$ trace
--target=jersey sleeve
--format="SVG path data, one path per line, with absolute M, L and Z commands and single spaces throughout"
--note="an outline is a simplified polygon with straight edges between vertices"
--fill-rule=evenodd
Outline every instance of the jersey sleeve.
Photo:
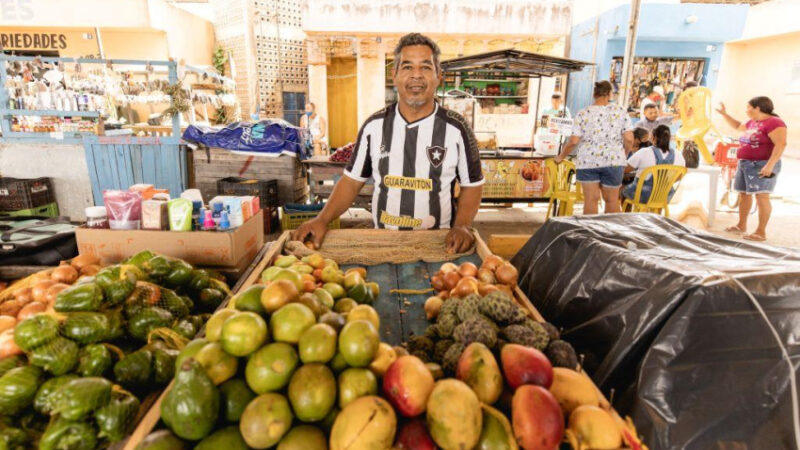
M 372 140 L 375 138 L 366 130 L 371 122 L 366 122 L 359 131 L 354 150 L 344 170 L 345 175 L 357 181 L 364 182 L 368 180 L 372 174 L 372 162 L 371 158 Z
M 460 138 L 458 144 L 459 151 L 458 158 L 457 173 L 459 182 L 462 187 L 469 187 L 483 185 L 484 179 L 481 168 L 479 151 L 476 138 L 472 130 L 462 122 L 460 122 L 456 125 L 460 132 Z

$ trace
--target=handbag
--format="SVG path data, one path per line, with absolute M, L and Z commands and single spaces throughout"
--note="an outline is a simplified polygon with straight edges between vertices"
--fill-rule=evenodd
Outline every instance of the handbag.
M 697 168 L 699 165 L 699 150 L 696 143 L 692 141 L 686 141 L 683 148 L 682 153 L 687 168 Z
M 34 265 L 53 266 L 58 265 L 60 261 L 73 258 L 78 255 L 78 250 L 75 235 L 75 230 L 78 226 L 71 223 L 67 217 L 18 216 L 20 217 L 0 217 L 0 266 L 9 265 Z

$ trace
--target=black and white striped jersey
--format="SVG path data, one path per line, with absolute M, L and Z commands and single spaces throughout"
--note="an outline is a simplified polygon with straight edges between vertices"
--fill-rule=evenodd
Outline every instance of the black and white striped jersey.
M 398 230 L 450 228 L 455 218 L 455 208 L 454 187 L 457 180 L 462 187 L 478 186 L 484 183 L 475 135 L 460 115 L 437 105 L 431 115 L 411 123 L 403 119 L 396 103 L 372 115 L 361 127 L 353 154 L 344 172 L 347 177 L 363 182 L 372 177 L 375 185 L 372 201 L 372 210 L 375 227 Z

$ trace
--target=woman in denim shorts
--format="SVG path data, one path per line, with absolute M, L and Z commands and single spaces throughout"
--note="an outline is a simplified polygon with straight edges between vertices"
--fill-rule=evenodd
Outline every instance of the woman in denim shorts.
M 786 147 L 787 131 L 786 124 L 774 111 L 773 102 L 766 96 L 752 98 L 747 104 L 746 113 L 749 119 L 745 124 L 728 115 L 723 102 L 717 110 L 730 126 L 744 133 L 739 139 L 740 146 L 737 152 L 738 165 L 733 188 L 739 192 L 739 222 L 734 226 L 728 227 L 726 231 L 746 234 L 748 217 L 755 194 L 759 215 L 758 227 L 753 233 L 743 235 L 744 239 L 756 241 L 766 241 L 766 227 L 772 211 L 770 195 L 775 189 L 777 177 L 781 169 L 781 157 Z
M 571 137 L 564 149 L 555 159 L 555 163 L 561 163 L 577 146 L 577 181 L 582 184 L 584 195 L 584 214 L 596 214 L 601 194 L 605 204 L 605 213 L 620 212 L 619 193 L 623 178 L 623 172 L 627 162 L 626 153 L 632 150 L 633 138 L 633 127 L 629 116 L 622 106 L 610 103 L 612 84 L 606 80 L 594 84 L 594 104 L 582 110 L 576 115 Z

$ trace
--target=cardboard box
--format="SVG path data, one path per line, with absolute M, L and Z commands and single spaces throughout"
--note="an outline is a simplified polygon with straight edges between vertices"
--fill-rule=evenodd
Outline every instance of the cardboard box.
M 82 227 L 76 230 L 76 238 L 80 254 L 88 254 L 98 257 L 105 264 L 117 263 L 143 250 L 148 250 L 168 256 L 182 259 L 196 266 L 242 269 L 249 264 L 264 244 L 264 225 L 263 212 L 259 212 L 240 227 L 230 232 L 200 231 L 183 232 L 167 231 L 90 229 Z

